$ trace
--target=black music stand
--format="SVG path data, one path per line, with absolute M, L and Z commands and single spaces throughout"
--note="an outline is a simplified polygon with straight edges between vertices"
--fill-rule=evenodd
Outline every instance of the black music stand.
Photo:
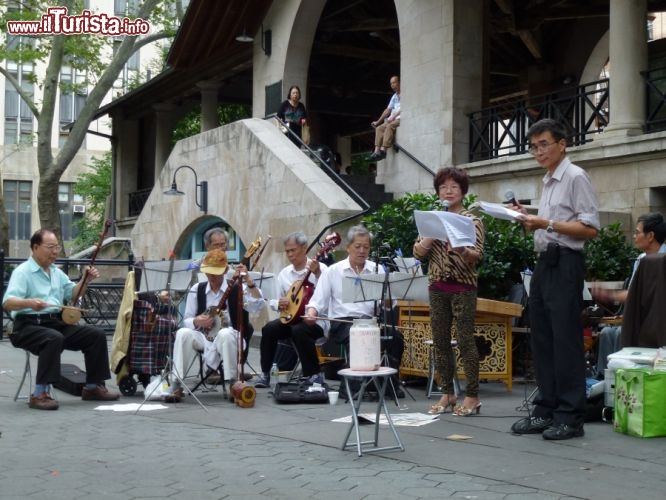
M 179 303 L 173 301 L 173 292 L 180 292 L 183 296 L 187 296 L 192 279 L 191 260 L 164 260 L 164 261 L 148 262 L 143 263 L 141 271 L 140 289 L 139 293 L 153 293 L 157 296 L 161 291 L 166 291 L 168 299 L 167 306 L 177 311 Z M 165 381 L 170 386 L 173 381 L 178 381 L 181 387 L 190 394 L 199 405 L 207 412 L 205 405 L 201 402 L 173 368 L 173 339 L 169 338 L 169 347 L 165 365 L 161 373 L 159 384 L 149 393 L 144 395 L 144 401 L 140 404 L 135 413 L 139 412 L 141 408 L 150 398 L 155 390 Z M 158 305 L 161 298 L 156 297 Z

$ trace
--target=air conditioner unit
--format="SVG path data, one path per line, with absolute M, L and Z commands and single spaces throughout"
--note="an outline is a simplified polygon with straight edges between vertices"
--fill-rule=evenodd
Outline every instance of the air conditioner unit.
M 86 209 L 85 205 L 73 205 L 72 209 L 74 214 L 81 214 L 85 213 Z

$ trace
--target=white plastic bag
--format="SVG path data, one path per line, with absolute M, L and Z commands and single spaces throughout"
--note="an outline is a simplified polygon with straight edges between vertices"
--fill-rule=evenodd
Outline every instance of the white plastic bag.
M 153 375 L 148 386 L 144 389 L 145 400 L 161 400 L 170 393 L 169 388 L 167 381 L 162 379 L 161 375 Z

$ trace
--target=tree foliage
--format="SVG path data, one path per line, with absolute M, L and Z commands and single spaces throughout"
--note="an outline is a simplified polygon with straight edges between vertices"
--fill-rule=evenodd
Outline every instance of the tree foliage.
M 65 170 L 74 159 L 86 136 L 88 128 L 96 113 L 129 58 L 140 48 L 158 40 L 173 37 L 183 13 L 182 0 L 144 0 L 139 2 L 136 11 L 128 12 L 127 17 L 131 19 L 140 18 L 151 24 L 151 30 L 147 35 L 114 37 L 89 34 L 63 35 L 5 36 L 0 39 L 0 60 L 12 60 L 24 68 L 44 66 L 45 72 L 26 74 L 43 91 L 38 101 L 30 92 L 24 89 L 5 64 L 0 65 L 0 72 L 16 90 L 37 121 L 37 161 L 39 173 L 38 198 L 40 223 L 44 227 L 53 227 L 61 241 L 61 230 L 58 208 L 58 184 Z M 81 14 L 84 2 L 76 0 L 23 0 L 10 5 L 16 8 L 4 10 L 0 15 L 0 31 L 7 33 L 7 22 L 11 20 L 38 20 L 50 7 L 59 6 L 67 7 L 68 15 Z M 53 128 L 58 126 L 56 105 L 59 88 L 66 92 L 88 93 L 84 104 L 71 128 L 64 144 L 57 150 L 52 143 Z M 70 82 L 64 82 L 61 78 L 61 70 L 66 66 L 79 71 L 83 78 Z
M 179 121 L 172 134 L 172 146 L 180 140 L 197 134 L 201 132 L 201 106 L 197 105 Z M 221 104 L 218 108 L 217 112 L 218 116 L 218 127 L 232 122 L 251 117 L 250 106 L 243 104 Z
M 86 216 L 75 222 L 78 232 L 73 244 L 73 251 L 82 250 L 97 243 L 106 212 L 106 203 L 111 193 L 112 169 L 112 156 L 110 152 L 99 158 L 94 158 L 88 166 L 90 171 L 79 175 L 74 186 L 74 193 L 83 196 L 86 203 Z

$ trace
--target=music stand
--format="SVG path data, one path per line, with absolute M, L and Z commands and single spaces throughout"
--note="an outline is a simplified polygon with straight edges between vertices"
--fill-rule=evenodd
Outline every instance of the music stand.
M 142 272 L 139 293 L 153 293 L 157 296 L 159 292 L 166 291 L 168 299 L 167 307 L 179 311 L 173 299 L 173 292 L 179 292 L 181 298 L 187 295 L 192 279 L 192 271 L 189 260 L 162 260 L 164 261 L 146 262 L 142 265 Z M 173 340 L 169 338 L 167 357 L 164 368 L 161 372 L 160 383 L 149 393 L 144 395 L 144 401 L 140 404 L 135 413 L 139 412 L 144 403 L 149 400 L 155 390 L 165 381 L 170 386 L 172 382 L 172 378 L 180 384 L 206 412 L 208 411 L 205 406 L 194 394 L 180 376 L 173 368 Z M 158 305 L 161 298 L 157 297 Z
M 392 305 L 394 299 L 405 300 L 420 300 L 423 293 L 421 289 L 425 287 L 427 297 L 427 282 L 427 277 L 413 273 L 391 272 L 387 270 L 382 274 L 364 274 L 352 277 L 347 277 L 343 280 L 342 295 L 343 302 L 360 302 L 372 300 L 381 304 L 383 308 L 383 324 L 385 328 L 396 329 L 392 316 L 389 324 L 387 308 L 383 306 L 387 299 Z M 397 394 L 393 380 L 389 380 L 396 404 L 399 408 Z M 381 362 L 386 366 L 390 366 L 388 354 L 384 349 Z M 404 385 L 404 389 L 415 402 L 416 400 Z

